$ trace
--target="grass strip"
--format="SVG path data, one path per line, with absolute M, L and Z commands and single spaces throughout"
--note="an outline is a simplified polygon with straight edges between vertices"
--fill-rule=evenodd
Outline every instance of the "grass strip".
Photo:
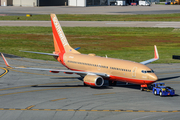
M 180 13 L 177 13 L 173 14 L 159 14 L 141 15 L 106 15 L 86 14 L 58 14 L 57 16 L 60 21 L 180 21 Z M 31 17 L 21 16 L 0 16 L 0 20 L 27 20 L 46 21 L 50 21 L 50 15 L 32 15 Z
M 161 59 L 153 63 L 176 63 L 180 61 L 176 60 L 172 60 L 172 55 L 180 55 L 180 29 L 168 28 L 128 28 L 124 27 L 120 28 L 116 27 L 83 27 L 62 27 L 65 33 L 70 45 L 74 48 L 81 47 L 78 51 L 86 54 L 90 53 L 94 53 L 99 56 L 103 56 L 108 55 L 106 56 L 114 58 L 125 59 L 140 62 L 154 57 L 154 50 L 153 46 L 157 44 L 158 51 Z M 54 51 L 52 32 L 51 27 L 0 27 L 0 52 L 11 54 L 24 57 L 36 59 L 51 60 L 55 60 L 50 56 L 29 53 L 25 53 L 18 51 L 21 50 L 33 51 L 51 53 Z

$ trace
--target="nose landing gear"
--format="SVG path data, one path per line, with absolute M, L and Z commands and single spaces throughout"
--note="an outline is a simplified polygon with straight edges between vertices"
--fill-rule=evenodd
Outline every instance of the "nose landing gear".
M 143 91 L 148 91 L 149 92 L 150 91 L 147 84 L 144 84 L 143 86 L 142 84 L 140 90 Z

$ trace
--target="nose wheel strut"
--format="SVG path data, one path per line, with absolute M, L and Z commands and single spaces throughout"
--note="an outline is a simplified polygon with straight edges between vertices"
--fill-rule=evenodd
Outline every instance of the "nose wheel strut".
M 143 91 L 150 91 L 147 84 L 144 84 L 143 86 L 142 84 L 140 90 Z

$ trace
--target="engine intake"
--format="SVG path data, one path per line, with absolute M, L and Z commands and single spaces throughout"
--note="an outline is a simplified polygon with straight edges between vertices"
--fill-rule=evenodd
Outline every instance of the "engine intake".
M 104 79 L 100 76 L 94 75 L 86 75 L 83 80 L 84 80 L 84 83 L 91 86 L 101 87 L 104 83 Z

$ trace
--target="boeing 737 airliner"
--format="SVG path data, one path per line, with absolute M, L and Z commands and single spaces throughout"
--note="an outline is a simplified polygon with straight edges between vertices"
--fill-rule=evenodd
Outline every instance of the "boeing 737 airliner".
M 50 53 L 46 53 L 27 51 L 23 51 L 26 52 L 55 56 L 53 57 L 63 65 L 69 69 L 69 70 L 48 69 L 38 68 L 30 68 L 12 67 L 13 68 L 23 69 L 40 70 L 49 71 L 53 73 L 57 73 L 62 72 L 69 74 L 73 74 L 74 73 L 79 75 L 83 77 L 83 81 L 85 85 L 100 87 L 104 85 L 104 80 L 108 80 L 112 82 L 120 81 L 123 82 L 137 84 L 141 85 L 142 90 L 149 85 L 157 81 L 158 79 L 153 70 L 145 65 L 149 63 L 158 60 L 159 58 L 158 52 L 156 46 L 154 46 L 154 52 L 155 56 L 152 59 L 138 63 L 136 62 L 126 60 L 110 58 L 97 56 L 94 54 L 87 54 L 89 55 L 82 54 L 71 47 L 68 42 L 63 31 L 55 14 L 51 14 L 51 19 L 53 35 L 54 45 L 55 50 L 52 54 Z M 2 53 L 2 56 L 5 62 L 6 66 L 11 67 L 4 56 Z

